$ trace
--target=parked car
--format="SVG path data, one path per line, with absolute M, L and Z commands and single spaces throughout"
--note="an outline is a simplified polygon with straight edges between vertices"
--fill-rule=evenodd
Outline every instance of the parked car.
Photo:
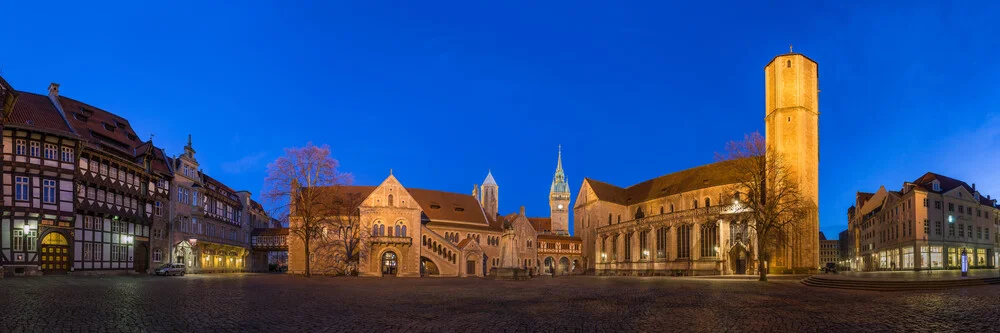
M 157 275 L 177 275 L 184 276 L 186 270 L 184 264 L 168 263 L 161 266 L 153 272 Z

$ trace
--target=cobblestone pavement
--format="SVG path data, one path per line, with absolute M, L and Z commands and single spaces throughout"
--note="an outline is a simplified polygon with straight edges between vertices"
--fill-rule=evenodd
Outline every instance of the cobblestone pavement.
M 222 274 L 178 277 L 65 277 L 11 278 L 0 280 L 0 332 L 121 331 L 224 332 L 458 332 L 668 331 L 755 332 L 794 331 L 860 331 L 871 332 L 932 331 L 986 332 L 1000 330 L 1000 285 L 927 292 L 878 292 L 810 288 L 793 281 L 756 282 L 752 281 L 684 278 L 546 277 L 523 282 L 449 278 L 308 278 L 284 275 Z

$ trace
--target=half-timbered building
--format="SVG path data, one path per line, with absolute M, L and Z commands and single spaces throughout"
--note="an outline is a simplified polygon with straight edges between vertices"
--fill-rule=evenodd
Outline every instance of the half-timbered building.
M 81 150 L 78 155 L 76 185 L 75 219 L 72 243 L 73 249 L 73 267 L 74 271 L 119 272 L 146 272 L 149 267 L 149 238 L 154 204 L 166 195 L 167 188 L 158 187 L 163 174 L 151 172 L 151 168 L 137 154 L 137 149 L 145 144 L 138 137 L 128 120 L 115 114 L 76 100 L 59 95 L 59 84 L 51 84 L 49 90 L 49 97 L 73 130 L 81 139 Z
M 0 240 L 0 264 L 3 274 L 22 275 L 37 275 L 43 273 L 65 272 L 71 269 L 74 216 L 73 206 L 74 180 L 79 138 L 69 126 L 49 96 L 16 91 L 0 77 L 0 106 L 2 113 L 2 176 L 0 180 L 0 229 L 2 233 Z

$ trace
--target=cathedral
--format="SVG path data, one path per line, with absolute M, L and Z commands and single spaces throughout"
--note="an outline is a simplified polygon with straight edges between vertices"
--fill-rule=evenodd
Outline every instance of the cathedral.
M 589 273 L 615 275 L 688 275 L 753 274 L 757 266 L 757 253 L 750 221 L 738 220 L 736 212 L 737 200 L 732 189 L 737 180 L 730 161 L 723 161 L 668 174 L 626 187 L 621 187 L 585 177 L 574 206 L 575 235 L 582 238 L 585 269 Z M 774 57 L 765 67 L 765 109 L 766 145 L 782 154 L 804 197 L 811 201 L 808 217 L 789 232 L 791 236 L 787 243 L 783 243 L 766 266 L 771 273 L 792 273 L 815 272 L 819 269 L 818 174 L 819 146 L 818 135 L 818 64 L 804 55 L 792 52 Z
M 391 173 L 377 186 L 343 186 L 336 189 L 340 196 L 355 197 L 362 227 L 361 248 L 356 270 L 359 276 L 402 276 L 406 277 L 439 276 L 463 277 L 488 276 L 493 269 L 501 266 L 501 236 L 506 228 L 514 232 L 517 265 L 536 274 L 570 274 L 583 272 L 582 239 L 568 235 L 570 192 L 562 166 L 560 147 L 556 169 L 550 189 L 550 217 L 527 217 L 523 205 L 519 212 L 504 214 L 499 213 L 500 187 L 490 171 L 483 182 L 473 186 L 472 194 L 466 194 L 406 187 Z M 337 266 L 342 264 L 337 253 L 337 247 L 320 242 L 312 244 L 310 268 L 313 274 L 341 273 Z M 304 244 L 296 237 L 289 237 L 289 272 L 305 273 Z M 292 216 L 293 229 L 296 219 Z

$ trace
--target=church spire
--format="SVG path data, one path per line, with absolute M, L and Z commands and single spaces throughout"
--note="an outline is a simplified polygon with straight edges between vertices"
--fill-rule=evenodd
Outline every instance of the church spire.
M 553 180 L 551 187 L 551 192 L 556 193 L 568 193 L 569 191 L 568 185 L 566 182 L 564 171 L 562 166 L 561 157 L 561 145 L 559 145 L 558 150 L 557 163 L 557 167 L 554 175 Z

